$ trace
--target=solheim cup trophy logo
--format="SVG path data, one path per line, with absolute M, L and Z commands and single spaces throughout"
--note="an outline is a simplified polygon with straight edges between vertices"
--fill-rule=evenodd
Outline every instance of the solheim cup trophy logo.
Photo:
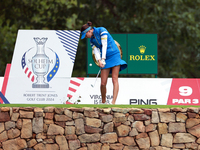
M 33 82 L 32 84 L 32 88 L 49 88 L 49 81 L 51 81 L 56 74 L 59 68 L 60 61 L 58 56 L 51 48 L 47 47 L 45 47 L 46 41 L 47 43 L 48 38 L 44 37 L 40 38 L 38 37 L 34 37 L 33 40 L 35 41 L 36 45 L 36 47 L 33 47 L 31 48 L 23 54 L 21 62 L 22 68 L 27 77 Z
M 33 73 L 37 75 L 36 81 L 37 79 L 36 83 L 33 83 L 32 86 L 34 88 L 49 88 L 49 84 L 44 82 L 45 78 L 43 77 L 48 73 L 49 69 L 49 58 L 45 53 L 45 44 L 47 40 L 47 38 L 34 38 L 35 41 L 37 46 L 37 53 L 32 58 L 32 65 Z

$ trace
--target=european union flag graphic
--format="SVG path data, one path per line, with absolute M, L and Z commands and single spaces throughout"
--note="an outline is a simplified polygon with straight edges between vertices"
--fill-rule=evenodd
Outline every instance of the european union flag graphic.
M 60 61 L 58 55 L 54 52 L 56 56 L 56 59 L 55 64 L 52 70 L 51 70 L 47 76 L 47 80 L 48 82 L 54 77 L 57 72 L 59 68 Z

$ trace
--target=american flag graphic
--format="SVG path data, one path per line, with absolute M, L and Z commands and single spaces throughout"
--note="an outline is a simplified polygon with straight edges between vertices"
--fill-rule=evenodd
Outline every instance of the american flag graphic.
M 80 32 L 79 30 L 70 30 L 66 31 L 60 30 L 56 30 L 56 35 L 57 33 L 58 37 L 63 45 L 63 46 L 68 53 L 69 56 L 73 63 L 74 63 L 77 49 L 78 44 L 79 40 Z
M 27 53 L 26 51 L 22 57 L 21 63 L 22 67 L 22 68 L 24 72 L 31 81 L 34 82 L 35 78 L 35 76 L 32 72 L 28 67 L 26 64 L 25 60 L 26 54 Z
M 78 78 L 74 78 L 70 80 L 70 82 L 67 96 L 68 98 L 72 98 L 75 93 L 84 80 L 84 78 L 76 77 Z

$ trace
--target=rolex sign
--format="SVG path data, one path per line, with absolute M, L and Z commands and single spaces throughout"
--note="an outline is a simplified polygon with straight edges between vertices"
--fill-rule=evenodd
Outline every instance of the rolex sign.
M 158 72 L 157 61 L 158 63 L 157 52 L 157 34 L 128 34 L 128 43 L 132 43 L 130 44 L 128 44 L 128 73 L 131 74 L 157 74 Z

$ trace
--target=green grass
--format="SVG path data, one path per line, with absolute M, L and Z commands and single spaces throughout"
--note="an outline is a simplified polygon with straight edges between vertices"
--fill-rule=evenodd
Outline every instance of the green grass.
M 98 108 L 110 108 L 114 107 L 121 108 L 147 108 L 151 109 L 162 108 L 174 108 L 178 107 L 181 108 L 196 107 L 200 107 L 200 106 L 196 105 L 195 106 L 189 105 L 103 105 L 99 104 L 101 105 L 87 104 L 67 104 L 69 105 L 63 104 L 0 104 L 0 107 L 38 107 L 42 108 L 45 107 L 49 107 L 66 108 L 74 107 L 77 108 L 89 107 Z

